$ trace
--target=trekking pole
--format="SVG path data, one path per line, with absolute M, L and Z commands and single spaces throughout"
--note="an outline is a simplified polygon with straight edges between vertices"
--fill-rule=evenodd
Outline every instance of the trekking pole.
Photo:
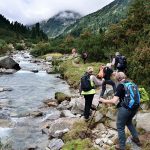
M 92 118 L 91 118 L 89 123 L 88 124 L 86 132 L 86 134 L 92 122 L 98 108 L 101 102 L 99 102 L 92 116 Z

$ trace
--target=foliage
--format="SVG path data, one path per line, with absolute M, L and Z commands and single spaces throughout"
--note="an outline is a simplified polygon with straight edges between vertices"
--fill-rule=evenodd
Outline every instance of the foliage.
M 148 94 L 144 88 L 139 88 L 139 90 L 141 98 L 141 102 L 145 102 L 150 101 L 150 99 L 148 95 Z
M 94 148 L 91 141 L 89 141 L 91 140 L 87 138 L 82 140 L 80 139 L 72 140 L 67 142 L 63 147 L 62 150 L 97 150 L 97 148 Z
M 89 63 L 83 64 L 81 61 L 79 64 L 75 64 L 73 60 L 71 59 L 72 60 L 67 60 L 67 64 L 66 61 L 62 62 L 60 65 L 60 72 L 67 81 L 71 87 L 78 88 L 79 86 L 81 76 L 84 74 L 88 66 L 92 66 L 94 69 L 94 73 L 97 74 L 98 72 L 98 70 L 100 63 Z
M 5 52 L 7 52 L 7 50 L 5 51 L 1 47 L 1 40 L 5 41 L 7 43 L 11 43 L 13 44 L 19 41 L 24 40 L 29 41 L 36 42 L 36 43 L 40 41 L 47 41 L 48 39 L 45 33 L 38 28 L 38 24 L 37 22 L 36 26 L 31 29 L 31 30 L 27 27 L 22 24 L 18 23 L 17 21 L 15 22 L 10 23 L 10 21 L 6 19 L 3 15 L 0 14 L 0 47 L 1 51 L 3 50 Z M 18 46 L 19 49 L 22 47 Z

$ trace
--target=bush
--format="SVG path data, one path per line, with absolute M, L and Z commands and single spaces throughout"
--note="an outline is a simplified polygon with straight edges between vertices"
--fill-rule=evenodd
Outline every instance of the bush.
M 23 43 L 16 43 L 15 48 L 17 50 L 25 50 L 25 44 Z

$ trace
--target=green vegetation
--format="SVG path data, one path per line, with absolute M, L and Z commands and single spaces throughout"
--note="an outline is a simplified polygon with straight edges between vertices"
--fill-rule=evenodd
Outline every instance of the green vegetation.
M 62 53 L 71 53 L 71 49 L 75 47 L 80 55 L 83 51 L 87 51 L 88 55 L 88 61 L 99 62 L 109 62 L 110 57 L 117 51 L 121 52 L 122 54 L 126 56 L 128 64 L 128 70 L 127 75 L 135 82 L 142 87 L 144 87 L 150 94 L 150 88 L 149 86 L 150 80 L 149 76 L 150 72 L 150 44 L 149 40 L 150 36 L 150 14 L 149 12 L 150 8 L 150 4 L 148 0 L 132 0 L 133 3 L 129 9 L 127 17 L 116 24 L 112 25 L 106 30 L 100 30 L 99 34 L 94 34 L 92 30 L 87 29 L 83 31 L 79 32 L 79 36 L 75 36 L 70 34 L 63 38 L 60 37 L 55 39 L 50 40 L 49 45 L 47 51 L 40 52 L 39 55 L 43 53 L 45 54 L 48 52 L 53 52 L 56 50 Z M 79 73 L 75 73 L 75 77 L 76 82 L 79 78 L 76 75 Z M 72 86 L 77 83 L 69 81 Z M 66 74 L 65 79 L 69 74 L 66 70 Z M 74 68 L 81 72 L 80 69 Z M 71 64 L 70 62 L 66 65 Z M 80 24 L 78 27 L 80 28 Z M 84 68 L 81 69 L 85 70 Z M 74 72 L 76 71 L 71 70 Z M 122 1 L 117 1 L 120 2 Z
M 62 150 L 98 150 L 98 149 L 93 147 L 92 142 L 91 143 L 90 139 L 86 139 L 80 140 L 82 139 L 75 139 L 77 140 L 72 140 L 68 142 L 63 146 Z
M 146 102 L 150 101 L 150 99 L 148 95 L 148 94 L 144 88 L 139 88 L 141 98 L 141 102 Z
M 47 41 L 48 39 L 46 34 L 44 34 L 44 32 L 40 30 L 39 25 L 39 23 L 36 24 L 34 28 L 33 26 L 31 30 L 22 24 L 18 23 L 19 22 L 14 22 L 10 23 L 10 21 L 5 18 L 5 17 L 0 14 L 0 54 L 7 53 L 5 52 L 9 51 L 9 43 L 13 44 L 15 46 L 16 43 L 20 43 L 23 40 L 28 43 L 30 42 L 35 43 L 39 42 L 40 41 Z M 16 45 L 16 48 L 19 50 L 23 48 L 22 45 L 18 45 L 20 44 Z
M 67 81 L 71 87 L 78 88 L 81 76 L 84 74 L 88 66 L 92 66 L 94 69 L 94 74 L 97 74 L 98 72 L 98 70 L 100 63 L 95 63 L 95 62 L 83 64 L 81 61 L 79 64 L 76 64 L 73 60 L 72 58 L 71 60 L 67 60 L 67 64 L 66 61 L 62 62 L 60 65 L 60 72 Z

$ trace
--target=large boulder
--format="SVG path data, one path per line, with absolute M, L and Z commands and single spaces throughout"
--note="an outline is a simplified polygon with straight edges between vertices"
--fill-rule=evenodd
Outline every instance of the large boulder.
M 19 70 L 21 69 L 18 63 L 16 62 L 11 58 L 7 56 L 3 57 L 0 57 L 0 68 L 12 69 Z
M 138 113 L 137 116 L 136 120 L 137 122 L 137 128 L 141 128 L 148 132 L 150 132 L 150 128 L 149 125 L 150 127 L 150 122 L 149 117 L 150 119 L 150 113 Z

